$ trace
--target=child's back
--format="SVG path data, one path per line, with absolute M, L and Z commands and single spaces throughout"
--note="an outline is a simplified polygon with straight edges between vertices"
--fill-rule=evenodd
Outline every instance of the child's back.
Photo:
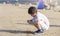
M 37 21 L 38 20 L 41 25 L 42 28 L 46 30 L 49 28 L 49 22 L 46 16 L 39 12 L 37 12 L 37 14 L 33 19 L 33 21 Z

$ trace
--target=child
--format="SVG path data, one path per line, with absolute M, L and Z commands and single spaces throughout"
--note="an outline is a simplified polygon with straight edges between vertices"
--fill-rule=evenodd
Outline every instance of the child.
M 46 16 L 39 12 L 36 11 L 38 10 L 34 7 L 30 7 L 28 10 L 28 14 L 30 14 L 33 18 L 31 20 L 27 20 L 27 21 L 29 24 L 33 24 L 38 30 L 33 33 L 43 33 L 44 30 L 48 30 L 49 26 L 49 22 Z

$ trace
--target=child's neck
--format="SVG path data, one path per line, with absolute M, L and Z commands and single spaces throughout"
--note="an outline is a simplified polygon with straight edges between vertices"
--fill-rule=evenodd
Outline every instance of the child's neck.
M 35 17 L 37 15 L 32 16 Z

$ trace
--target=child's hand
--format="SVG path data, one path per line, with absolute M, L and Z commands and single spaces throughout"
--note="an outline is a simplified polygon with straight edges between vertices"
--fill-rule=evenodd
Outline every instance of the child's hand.
M 27 21 L 30 25 L 30 20 L 28 20 Z
M 28 20 L 26 21 L 30 24 L 32 24 L 32 20 Z

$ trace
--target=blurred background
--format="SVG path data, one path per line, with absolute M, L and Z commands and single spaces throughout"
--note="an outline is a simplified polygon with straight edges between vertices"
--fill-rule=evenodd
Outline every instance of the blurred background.
M 20 6 L 23 4 L 28 5 L 33 5 L 31 4 L 36 5 L 37 4 L 37 0 L 0 0 L 0 4 L 9 4 L 13 5 Z M 45 0 L 52 8 L 51 9 L 55 11 L 60 11 L 60 7 L 59 9 L 60 5 L 60 0 Z M 59 10 L 56 10 L 57 9 Z
M 37 0 L 0 0 L 0 3 L 4 3 L 5 2 L 6 4 L 14 4 L 17 3 L 17 2 L 21 4 L 25 4 L 25 3 L 32 3 L 32 4 L 36 4 Z M 60 6 L 60 0 L 44 0 L 47 1 L 47 3 L 52 3 L 52 4 L 58 2 Z M 54 2 L 52 3 L 52 2 Z

